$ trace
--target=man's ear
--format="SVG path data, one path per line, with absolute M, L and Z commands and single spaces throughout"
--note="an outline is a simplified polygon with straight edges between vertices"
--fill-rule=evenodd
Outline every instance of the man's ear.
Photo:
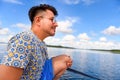
M 36 24 L 40 23 L 41 19 L 40 17 L 35 17 L 34 20 Z

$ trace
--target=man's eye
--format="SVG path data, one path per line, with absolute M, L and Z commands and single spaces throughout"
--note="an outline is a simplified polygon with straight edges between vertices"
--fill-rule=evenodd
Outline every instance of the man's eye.
M 52 22 L 56 22 L 56 20 L 57 19 L 54 18 L 50 19 Z
M 52 21 L 54 21 L 54 19 L 49 19 Z

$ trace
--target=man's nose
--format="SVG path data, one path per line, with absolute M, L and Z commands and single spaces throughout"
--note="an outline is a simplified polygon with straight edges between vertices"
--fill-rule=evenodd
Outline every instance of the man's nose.
M 56 21 L 54 24 L 55 27 L 58 27 L 58 23 Z

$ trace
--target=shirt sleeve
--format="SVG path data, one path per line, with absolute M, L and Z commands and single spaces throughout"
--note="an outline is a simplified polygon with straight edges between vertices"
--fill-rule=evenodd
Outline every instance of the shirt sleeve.
M 30 37 L 28 36 L 21 35 L 17 35 L 13 37 L 12 37 L 8 43 L 7 50 L 7 52 L 4 56 L 3 61 L 2 59 L 2 64 L 4 64 L 8 66 L 12 66 L 22 68 L 26 68 L 26 66 L 27 66 L 29 62 L 30 50 L 31 46 L 30 46 L 29 42 Z M 27 39 L 28 37 L 29 39 Z

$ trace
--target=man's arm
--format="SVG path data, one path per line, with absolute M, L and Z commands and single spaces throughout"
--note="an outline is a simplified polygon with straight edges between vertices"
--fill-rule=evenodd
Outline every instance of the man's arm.
M 23 69 L 22 68 L 12 67 L 13 66 L 0 65 L 0 80 L 20 80 L 21 75 L 22 77 Z

